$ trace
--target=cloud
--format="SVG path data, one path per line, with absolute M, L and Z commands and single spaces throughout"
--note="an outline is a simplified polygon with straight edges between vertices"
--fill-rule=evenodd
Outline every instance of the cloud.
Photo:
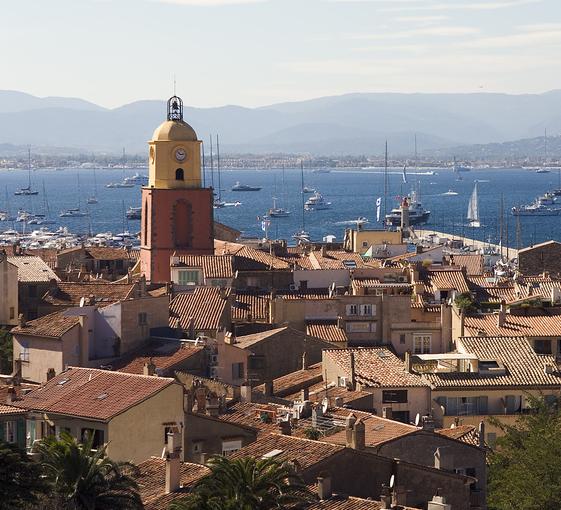
M 518 48 L 530 48 L 534 49 L 541 44 L 561 43 L 561 24 L 544 24 L 548 26 L 546 30 L 543 25 L 529 25 L 522 28 L 524 31 L 519 33 L 507 35 L 478 38 L 470 41 L 457 42 L 453 45 L 456 47 L 476 49 L 495 49 Z
M 409 16 L 400 16 L 395 18 L 395 21 L 403 22 L 424 23 L 433 23 L 449 19 L 449 17 L 445 15 L 413 15 Z
M 250 4 L 264 3 L 270 0 L 152 0 L 153 2 L 170 4 L 190 6 L 203 7 L 209 7 L 228 6 Z
M 453 37 L 469 35 L 473 35 L 479 33 L 479 29 L 473 27 L 453 26 L 434 26 L 436 27 L 419 28 L 407 30 L 383 33 L 363 34 L 348 34 L 345 38 L 352 40 L 385 40 L 406 39 L 420 36 L 439 37 Z
M 433 3 L 421 5 L 413 4 L 408 6 L 390 7 L 382 9 L 387 12 L 396 12 L 412 10 L 439 11 L 462 10 L 474 10 L 479 11 L 490 10 L 494 10 L 519 6 L 538 3 L 542 2 L 542 0 L 503 0 L 479 2 L 455 2 L 450 0 L 446 3 Z

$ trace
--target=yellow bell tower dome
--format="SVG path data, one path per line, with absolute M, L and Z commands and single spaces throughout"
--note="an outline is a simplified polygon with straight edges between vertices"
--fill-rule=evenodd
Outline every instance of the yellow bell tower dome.
M 198 140 L 195 130 L 183 120 L 183 104 L 181 98 L 174 96 L 167 101 L 167 119 L 155 130 L 149 145 L 149 187 L 164 189 L 201 188 L 201 174 L 200 147 L 202 142 Z

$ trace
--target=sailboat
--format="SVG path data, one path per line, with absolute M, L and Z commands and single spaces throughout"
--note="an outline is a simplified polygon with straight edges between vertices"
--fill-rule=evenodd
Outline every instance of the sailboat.
M 468 204 L 467 218 L 469 222 L 470 227 L 478 228 L 481 226 L 478 207 L 478 184 L 477 181 L 474 185 L 474 188 Z
M 77 173 L 78 201 L 78 207 L 72 208 L 67 209 L 60 212 L 59 217 L 84 217 L 89 215 L 89 213 L 81 210 L 80 203 L 80 196 L 81 192 L 80 188 L 79 171 Z
M 299 242 L 304 243 L 310 242 L 310 235 L 305 229 L 305 202 L 306 202 L 304 194 L 304 178 L 303 167 L 303 163 L 301 160 L 301 187 L 302 209 L 302 225 L 301 230 L 296 233 L 291 237 Z
M 226 202 L 223 201 L 221 197 L 221 176 L 219 156 L 219 146 L 218 135 L 216 135 L 217 153 L 217 162 L 218 184 L 218 194 L 214 201 L 213 206 L 215 208 L 221 208 L 226 207 Z M 212 173 L 213 165 L 212 141 L 212 135 L 211 137 L 211 171 Z
M 92 196 L 88 197 L 86 201 L 88 205 L 89 204 L 96 204 L 98 203 L 97 194 L 96 172 L 95 168 L 93 169 L 94 185 L 94 192 Z
M 269 217 L 286 217 L 290 216 L 291 212 L 283 207 L 277 207 L 276 203 L 277 197 L 272 197 L 273 203 L 273 207 L 269 209 L 268 214 Z M 285 169 L 283 164 L 282 173 L 283 197 L 285 200 Z M 275 181 L 275 189 L 276 187 L 276 179 Z M 276 188 L 275 193 L 276 195 Z
M 50 212 L 46 190 L 44 179 L 42 184 L 43 192 L 43 214 L 35 214 L 34 217 L 27 222 L 29 224 L 45 225 L 48 224 L 55 224 L 56 222 L 48 219 Z
M 30 149 L 28 149 L 28 186 L 26 187 L 21 188 L 13 193 L 15 194 L 13 195 L 23 196 L 38 195 L 38 191 L 36 191 L 32 190 L 31 185 L 31 164 Z

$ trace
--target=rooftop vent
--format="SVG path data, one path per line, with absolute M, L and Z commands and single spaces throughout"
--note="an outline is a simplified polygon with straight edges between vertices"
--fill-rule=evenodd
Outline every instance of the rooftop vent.
M 265 453 L 262 457 L 264 459 L 268 459 L 273 458 L 283 453 L 283 450 L 278 449 L 274 449 L 269 452 Z
M 61 386 L 62 386 L 68 382 L 69 382 L 69 379 L 67 378 L 60 380 L 57 384 Z

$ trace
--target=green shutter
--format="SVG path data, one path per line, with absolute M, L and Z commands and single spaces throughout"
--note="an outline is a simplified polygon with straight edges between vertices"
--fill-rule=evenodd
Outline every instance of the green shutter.
M 25 419 L 21 418 L 20 417 L 17 421 L 17 428 L 16 432 L 17 436 L 17 444 L 20 449 L 25 449 L 26 447 L 26 423 Z

